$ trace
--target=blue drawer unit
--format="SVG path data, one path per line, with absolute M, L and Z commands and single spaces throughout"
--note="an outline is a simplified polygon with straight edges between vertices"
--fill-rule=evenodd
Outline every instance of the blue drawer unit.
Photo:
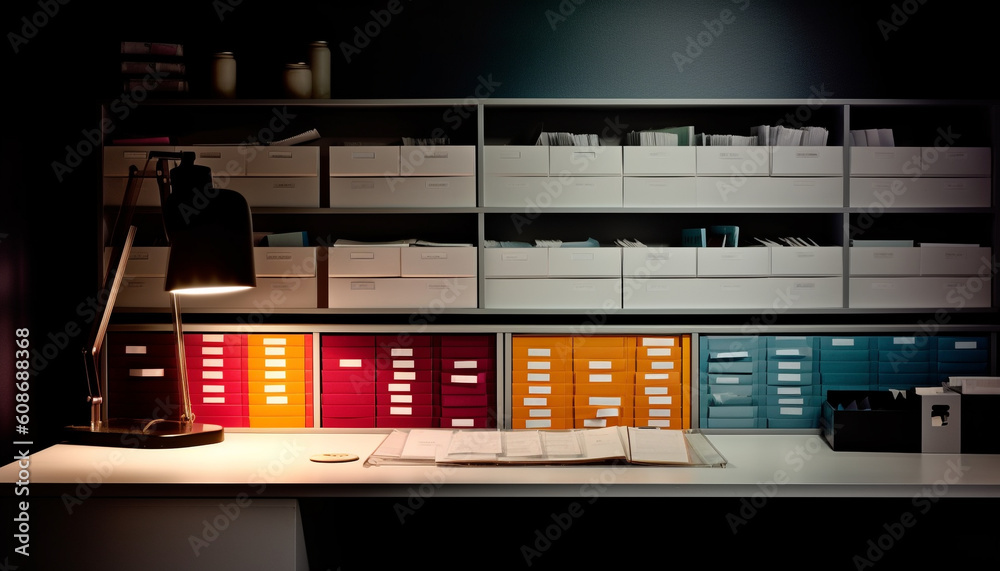
M 811 395 L 771 394 L 771 389 L 782 388 L 804 389 L 810 393 L 820 380 L 818 374 L 819 338 L 812 336 L 768 336 L 766 340 L 766 383 L 768 388 L 767 405 L 765 412 L 768 428 L 813 428 L 818 426 L 821 402 L 812 402 L 818 398 Z
M 905 390 L 909 388 L 934 384 L 936 378 L 934 374 L 936 360 L 937 342 L 934 337 L 924 335 L 910 336 L 893 336 L 887 335 L 877 337 L 878 353 L 878 375 L 876 388 L 881 390 L 888 389 Z
M 765 404 L 764 396 L 765 372 L 763 355 L 764 347 L 758 336 L 702 336 L 699 343 L 700 357 L 699 417 L 701 426 L 707 428 L 763 428 L 767 425 L 764 418 Z
M 986 376 L 990 375 L 989 348 L 989 341 L 987 337 L 981 336 L 941 336 L 936 338 L 937 346 L 937 356 L 935 384 L 948 381 L 951 376 Z

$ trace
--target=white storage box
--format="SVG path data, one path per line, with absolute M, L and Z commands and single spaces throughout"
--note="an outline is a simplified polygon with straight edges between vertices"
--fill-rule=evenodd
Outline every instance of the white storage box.
M 549 248 L 548 259 L 549 269 L 547 274 L 551 277 L 567 277 L 586 278 L 613 277 L 620 278 L 622 274 L 621 247 L 583 247 L 579 248 L 571 247 L 562 247 L 560 248 Z
M 546 176 L 549 172 L 549 150 L 547 146 L 510 145 L 512 146 L 484 146 L 484 168 L 487 175 L 493 174 L 516 176 Z
M 697 175 L 728 176 L 732 175 L 745 176 L 770 176 L 770 147 L 762 146 L 697 146 Z
M 400 175 L 405 176 L 475 176 L 476 149 L 472 145 L 439 145 L 437 146 L 400 146 Z
M 329 146 L 330 176 L 388 176 L 399 175 L 400 170 L 400 146 L 395 146 Z
M 770 247 L 718 247 L 716 248 L 694 248 L 697 252 L 697 268 L 699 276 L 767 276 L 771 274 L 770 259 Z
M 697 182 L 698 205 L 702 206 L 797 207 L 841 207 L 844 201 L 843 178 L 836 177 L 734 177 L 698 177 Z
M 220 188 L 228 188 L 225 184 L 227 177 L 245 176 L 246 170 L 246 147 L 237 145 L 196 145 L 192 146 L 179 146 L 175 149 L 180 152 L 195 152 L 195 165 L 210 167 L 215 180 L 223 182 L 223 186 L 215 185 Z
M 485 278 L 504 277 L 516 278 L 539 277 L 546 277 L 548 273 L 548 252 L 551 248 L 484 248 L 484 274 Z
M 762 278 L 658 278 L 639 280 L 625 278 L 623 285 L 624 308 L 629 309 L 771 309 L 785 311 L 799 309 L 834 308 L 843 307 L 843 279 L 838 277 L 798 278 Z
M 428 308 L 435 310 L 454 308 L 476 308 L 478 303 L 476 278 L 329 278 L 329 308 Z
M 992 149 L 988 147 L 951 147 L 940 150 L 934 147 L 922 147 L 921 152 L 921 169 L 925 176 L 991 177 Z
M 623 151 L 623 175 L 628 176 L 694 176 L 696 172 L 696 147 L 692 146 L 624 146 Z
M 319 146 L 246 146 L 246 170 L 247 176 L 301 176 L 317 177 L 319 173 Z
M 902 275 L 915 276 L 920 274 L 920 249 L 913 247 L 851 247 L 849 251 L 850 261 L 850 275 Z
M 346 246 L 328 248 L 328 273 L 330 277 L 399 277 L 401 273 L 401 258 L 400 253 L 401 247 L 391 246 Z
M 697 179 L 693 176 L 659 177 L 651 176 L 647 177 L 627 176 L 623 178 L 623 207 L 693 207 L 698 205 Z
M 873 178 L 867 177 L 850 179 L 850 207 L 890 208 L 895 207 L 927 207 L 938 208 L 961 207 L 990 207 L 992 182 L 991 178 L 982 178 L 970 177 L 966 178 L 948 177 L 937 178 L 924 176 L 919 178 Z
M 773 247 L 770 252 L 771 268 L 771 275 L 806 276 L 828 276 L 843 275 L 844 263 L 843 248 L 839 246 L 829 247 Z
M 103 177 L 128 177 L 130 166 L 135 165 L 141 174 L 147 162 L 147 156 L 150 151 L 164 151 L 171 152 L 176 151 L 176 146 L 156 146 L 108 145 L 103 148 Z M 149 174 L 155 177 L 155 159 L 149 162 Z
M 950 310 L 966 308 L 991 308 L 991 279 L 977 276 L 968 277 L 858 277 L 849 279 L 849 308 L 931 308 L 943 310 Z
M 990 247 L 966 246 L 943 246 L 922 246 L 915 249 L 919 250 L 920 262 L 920 275 L 959 275 L 972 276 L 984 274 L 989 276 L 993 270 L 992 252 Z
M 566 174 L 577 176 L 622 176 L 623 172 L 622 153 L 622 147 L 618 146 L 549 146 L 549 173 L 556 176 Z
M 697 275 L 697 248 L 671 247 L 651 248 L 622 248 L 622 276 L 627 277 L 643 278 L 648 277 L 693 277 Z
M 484 308 L 530 309 L 621 309 L 622 299 L 621 287 L 622 283 L 621 278 L 579 278 L 515 279 L 494 278 L 485 280 Z
M 913 176 L 920 172 L 921 147 L 851 147 L 849 151 L 850 171 L 851 176 Z
M 842 176 L 844 171 L 844 148 L 839 146 L 772 146 L 771 151 L 771 176 L 802 176 L 806 177 L 821 176 Z
M 488 207 L 504 207 L 534 209 L 569 207 L 622 207 L 622 177 L 588 177 L 564 175 L 548 177 L 509 177 L 487 176 L 484 182 L 484 204 Z
M 227 188 L 239 192 L 246 199 L 249 206 L 254 207 L 301 207 L 314 208 L 319 207 L 319 177 L 233 177 L 228 180 L 228 185 L 224 187 L 219 186 L 224 181 L 215 181 L 216 187 Z
M 477 248 L 473 246 L 439 247 L 432 247 L 419 246 L 417 247 L 399 248 L 401 260 L 401 277 L 477 277 Z
M 474 207 L 476 203 L 476 177 L 461 176 L 451 177 L 415 177 L 330 178 L 330 207 L 335 208 L 373 208 Z

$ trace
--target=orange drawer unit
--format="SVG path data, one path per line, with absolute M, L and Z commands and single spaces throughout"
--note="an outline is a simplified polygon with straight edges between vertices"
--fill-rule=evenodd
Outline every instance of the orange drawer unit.
M 635 400 L 635 426 L 679 429 L 690 428 L 690 356 L 690 335 L 657 337 L 638 337 L 636 347 Z
M 248 356 L 247 363 L 249 398 L 249 427 L 254 428 L 300 428 L 313 427 L 312 334 L 249 334 L 247 338 L 248 353 L 262 356 Z
M 566 336 L 549 336 L 515 335 L 512 339 L 512 428 L 533 429 L 562 429 L 571 428 L 573 424 L 572 396 L 573 392 L 573 338 Z

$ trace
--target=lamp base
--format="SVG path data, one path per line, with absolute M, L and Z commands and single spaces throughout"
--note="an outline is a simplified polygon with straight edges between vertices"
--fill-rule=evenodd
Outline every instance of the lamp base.
M 96 430 L 89 426 L 68 426 L 65 431 L 64 442 L 70 444 L 147 449 L 182 448 L 216 443 L 224 441 L 224 431 L 222 426 L 211 424 L 170 420 L 111 419 Z

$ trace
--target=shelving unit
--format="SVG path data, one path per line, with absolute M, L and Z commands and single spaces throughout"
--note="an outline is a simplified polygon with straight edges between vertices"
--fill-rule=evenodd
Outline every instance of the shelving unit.
M 712 428 L 698 409 L 708 395 L 698 350 L 700 338 L 717 335 L 968 336 L 987 340 L 986 374 L 996 374 L 998 300 L 993 250 L 1000 241 L 995 168 L 1000 126 L 995 103 L 901 100 L 485 100 L 470 104 L 465 100 L 279 101 L 150 101 L 116 124 L 115 138 L 170 136 L 173 150 L 196 150 L 223 184 L 248 196 L 257 232 L 307 232 L 308 272 L 290 275 L 273 266 L 271 280 L 300 285 L 295 303 L 273 303 L 272 289 L 246 301 L 185 306 L 190 331 L 228 332 L 239 328 L 313 335 L 313 426 L 322 426 L 321 336 L 337 334 L 488 334 L 495 343 L 494 425 L 510 428 L 514 417 L 514 342 L 520 335 L 601 336 L 669 335 L 690 337 L 688 427 Z M 702 133 L 748 134 L 752 125 L 824 126 L 830 134 L 825 147 L 637 147 L 622 145 L 628 131 L 687 125 Z M 369 247 L 353 260 L 333 244 L 339 239 L 379 242 L 412 238 L 471 247 L 425 249 L 416 269 L 366 270 L 368 260 L 384 260 L 390 250 Z M 116 310 L 115 332 L 167 330 L 166 306 L 127 299 Z M 122 168 L 144 151 L 105 142 L 105 214 L 112 216 L 123 185 Z M 681 248 L 682 228 L 737 224 L 746 243 L 736 248 Z M 141 199 L 139 249 L 154 253 L 163 245 L 153 187 L 147 186 Z M 542 130 L 598 134 L 602 144 L 595 147 L 546 147 L 533 144 Z M 600 248 L 486 248 L 485 241 L 583 240 L 596 239 Z M 892 127 L 896 147 L 851 147 L 851 129 Z M 753 237 L 807 236 L 820 246 L 795 248 L 751 246 Z M 322 137 L 295 147 L 248 145 L 255 141 L 271 142 L 315 128 Z M 852 247 L 857 240 L 912 239 L 916 247 L 901 249 Z M 401 137 L 447 138 L 448 145 L 401 145 Z M 647 248 L 622 248 L 616 239 L 639 239 Z M 138 287 L 155 276 L 131 275 L 128 279 Z M 977 245 L 918 247 L 922 242 Z M 810 429 L 807 423 L 786 422 L 788 429 Z

